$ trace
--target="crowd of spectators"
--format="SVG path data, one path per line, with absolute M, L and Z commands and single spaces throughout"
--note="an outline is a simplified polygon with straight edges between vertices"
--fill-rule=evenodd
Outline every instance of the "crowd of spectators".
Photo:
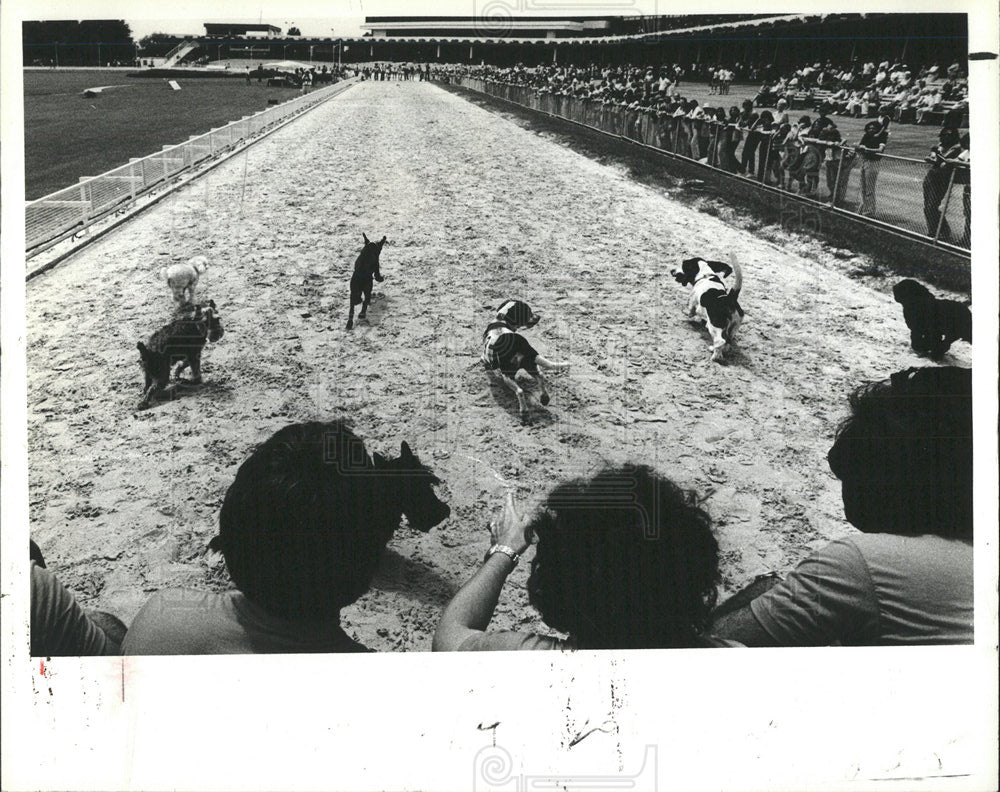
M 846 83 L 865 85 L 871 70 L 880 84 L 898 85 L 911 79 L 904 67 L 867 63 L 839 73 L 832 69 L 807 67 L 765 89 L 738 105 L 710 107 L 684 95 L 689 84 L 679 63 L 654 68 L 632 65 L 608 66 L 459 66 L 437 67 L 438 76 L 466 76 L 530 89 L 545 97 L 578 99 L 589 118 L 602 128 L 715 167 L 871 217 L 879 216 L 875 190 L 890 136 L 890 127 L 899 117 L 898 106 L 877 100 L 863 107 L 868 120 L 861 140 L 849 141 L 833 120 L 839 111 L 852 116 L 857 109 L 849 101 L 838 104 L 835 92 L 821 99 L 806 113 L 792 111 L 801 98 L 791 89 Z M 940 222 L 939 208 L 947 196 L 953 170 L 956 184 L 968 187 L 968 137 L 954 133 L 955 142 L 931 152 L 927 165 L 912 163 L 923 178 L 923 202 L 928 235 L 967 246 L 969 222 L 966 210 L 965 234 L 953 234 L 946 221 Z M 708 70 L 713 75 L 709 93 L 728 94 L 730 73 L 724 69 Z M 948 96 L 963 96 L 964 86 L 957 64 L 947 69 Z M 858 198 L 846 203 L 848 183 L 860 163 Z M 943 115 L 943 128 L 949 141 L 962 112 Z M 939 67 L 931 66 L 924 75 L 937 75 Z
M 829 62 L 808 65 L 773 80 L 765 80 L 755 100 L 758 105 L 769 106 L 779 98 L 801 102 L 807 106 L 819 101 L 828 102 L 836 112 L 857 117 L 868 117 L 878 114 L 886 115 L 899 123 L 925 123 L 933 114 L 946 116 L 945 126 L 959 127 L 968 110 L 968 85 L 960 65 L 955 63 L 944 69 L 938 64 L 931 64 L 916 70 L 901 61 L 884 60 L 877 65 L 871 61 L 838 67 Z
M 362 79 L 378 81 L 406 81 L 415 80 L 422 81 L 429 78 L 430 70 L 430 64 L 402 63 L 385 62 L 362 66 L 354 69 L 356 75 L 360 75 Z
M 716 608 L 721 577 L 719 544 L 702 495 L 681 488 L 649 467 L 626 465 L 605 469 L 593 477 L 557 484 L 537 507 L 523 514 L 509 494 L 502 515 L 492 523 L 485 558 L 444 609 L 433 640 L 434 650 L 606 649 L 971 643 L 973 639 L 973 544 L 971 369 L 950 367 L 910 368 L 856 390 L 828 455 L 829 468 L 840 481 L 845 520 L 856 529 L 810 555 L 782 580 L 775 574 L 764 576 Z M 366 592 L 400 514 L 384 506 L 414 481 L 356 474 L 372 465 L 362 440 L 340 421 L 288 425 L 255 450 L 239 469 L 221 507 L 219 536 L 208 547 L 221 550 L 236 590 L 220 593 L 188 589 L 157 591 L 128 627 L 110 615 L 82 609 L 46 566 L 40 550 L 31 543 L 31 652 L 36 656 L 107 654 L 205 654 L 367 651 L 341 627 L 340 611 Z M 530 602 L 556 635 L 488 629 L 508 575 L 533 544 L 527 588 Z M 428 526 L 447 517 L 451 510 L 431 496 Z

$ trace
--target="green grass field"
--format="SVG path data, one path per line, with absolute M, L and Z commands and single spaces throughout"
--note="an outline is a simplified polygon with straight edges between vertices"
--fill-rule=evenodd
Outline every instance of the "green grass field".
M 93 176 L 127 163 L 130 158 L 147 156 L 167 145 L 182 143 L 192 135 L 200 134 L 265 108 L 270 98 L 288 99 L 298 94 L 293 89 L 269 88 L 255 81 L 248 87 L 243 79 L 233 78 L 179 80 L 181 91 L 172 91 L 164 79 L 128 78 L 123 71 L 88 70 L 84 71 L 24 71 L 25 195 L 30 201 L 76 183 L 81 176 Z M 99 86 L 112 86 L 94 98 L 83 97 L 83 90 Z

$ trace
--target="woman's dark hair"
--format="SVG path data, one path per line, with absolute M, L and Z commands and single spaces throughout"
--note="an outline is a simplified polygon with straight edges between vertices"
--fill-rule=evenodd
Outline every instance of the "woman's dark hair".
M 371 460 L 362 441 L 342 420 L 328 423 L 314 422 L 286 426 L 260 445 L 240 467 L 220 510 L 220 533 L 210 546 L 223 552 L 231 579 L 244 595 L 270 613 L 283 617 L 331 618 L 368 589 L 387 536 L 380 531 L 385 493 L 379 491 Z
M 842 482 L 845 518 L 862 531 L 902 534 L 934 534 L 946 537 L 971 539 L 973 535 L 972 452 L 972 370 L 958 367 L 930 367 L 905 369 L 882 381 L 863 386 L 850 395 L 851 416 L 841 424 L 827 459 L 833 472 Z
M 563 483 L 549 494 L 544 509 L 532 525 L 538 539 L 528 582 L 529 600 L 549 626 L 573 636 L 581 648 L 606 649 L 692 647 L 706 628 L 717 597 L 718 569 L 718 545 L 711 529 L 711 520 L 694 492 L 685 491 L 645 466 L 627 466 L 604 470 L 591 479 Z
M 939 134 L 939 140 L 941 144 L 951 146 L 959 142 L 960 137 L 959 133 L 956 129 L 949 127 L 943 127 Z

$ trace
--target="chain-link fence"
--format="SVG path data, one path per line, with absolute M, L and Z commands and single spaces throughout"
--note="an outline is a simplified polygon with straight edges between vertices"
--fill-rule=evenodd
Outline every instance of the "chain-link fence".
M 933 242 L 968 249 L 970 245 L 970 170 L 967 164 L 938 163 L 886 155 L 868 155 L 851 147 L 805 138 L 782 142 L 777 130 L 748 129 L 725 121 L 701 118 L 550 93 L 532 87 L 454 76 L 449 80 L 463 86 L 683 157 L 746 179 L 750 179 L 871 220 L 928 237 Z
M 25 204 L 26 249 L 29 256 L 46 248 L 51 243 L 88 226 L 163 182 L 223 153 L 346 89 L 354 80 L 347 80 L 297 97 L 174 146 L 164 147 L 160 152 L 143 158 L 131 160 L 128 164 L 94 177 L 82 178 L 77 184 Z

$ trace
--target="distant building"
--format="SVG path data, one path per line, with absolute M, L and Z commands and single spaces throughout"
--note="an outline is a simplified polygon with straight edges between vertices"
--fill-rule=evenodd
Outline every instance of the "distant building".
M 280 36 L 282 31 L 279 27 L 267 24 L 216 23 L 204 23 L 206 36 L 214 38 L 220 37 L 225 38 L 245 37 L 272 38 Z
M 612 32 L 613 21 L 620 21 L 622 17 L 565 17 L 561 16 L 545 17 L 536 16 L 532 17 L 499 15 L 495 17 L 420 17 L 386 16 L 367 17 L 362 27 L 374 38 L 410 38 L 417 37 L 444 38 L 482 38 L 549 39 L 600 36 Z

